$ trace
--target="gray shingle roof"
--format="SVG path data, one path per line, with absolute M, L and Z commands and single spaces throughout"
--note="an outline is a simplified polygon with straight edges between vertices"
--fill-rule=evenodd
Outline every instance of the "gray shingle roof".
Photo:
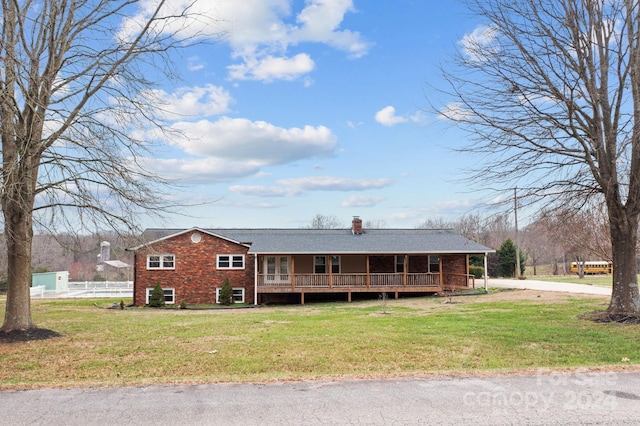
M 240 243 L 250 245 L 249 253 L 260 254 L 377 254 L 445 253 L 465 253 L 469 254 L 493 252 L 494 250 L 466 238 L 451 229 L 366 229 L 363 234 L 355 235 L 348 229 L 213 229 L 191 228 Z M 147 229 L 141 237 L 147 244 L 189 231 L 191 229 Z M 130 249 L 135 250 L 143 245 Z

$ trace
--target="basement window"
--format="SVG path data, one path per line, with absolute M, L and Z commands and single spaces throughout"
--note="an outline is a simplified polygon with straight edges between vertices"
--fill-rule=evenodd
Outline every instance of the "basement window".
M 163 290 L 165 300 L 165 304 L 174 304 L 175 302 L 175 289 L 173 288 L 165 288 L 161 289 Z M 153 290 L 153 288 L 146 288 L 146 297 L 145 304 L 149 305 L 149 302 L 150 296 Z
M 244 303 L 245 301 L 245 289 L 243 288 L 233 288 L 233 302 L 236 303 Z M 216 288 L 216 303 L 220 303 L 219 298 L 221 288 Z

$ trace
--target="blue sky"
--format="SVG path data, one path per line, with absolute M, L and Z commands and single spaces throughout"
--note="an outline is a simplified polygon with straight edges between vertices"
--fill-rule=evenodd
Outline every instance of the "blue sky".
M 207 29 L 228 31 L 223 40 L 186 49 L 175 59 L 182 81 L 159 89 L 171 128 L 180 130 L 185 137 L 154 134 L 164 146 L 148 164 L 162 175 L 178 181 L 182 187 L 174 196 L 190 203 L 212 202 L 185 210 L 186 216 L 177 215 L 160 224 L 149 219 L 146 226 L 209 227 L 306 227 L 316 214 L 334 216 L 348 224 L 354 214 L 390 228 L 415 228 L 427 219 L 454 220 L 473 209 L 487 195 L 456 182 L 472 160 L 450 151 L 465 144 L 465 136 L 429 110 L 427 95 L 432 102 L 445 103 L 432 89 L 443 84 L 437 68 L 459 47 L 462 39 L 480 28 L 458 0 L 201 0 L 198 11 L 215 17 L 217 24 Z

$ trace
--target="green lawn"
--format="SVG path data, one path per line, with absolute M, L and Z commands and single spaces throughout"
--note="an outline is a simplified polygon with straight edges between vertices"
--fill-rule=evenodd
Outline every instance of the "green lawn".
M 134 385 L 166 383 L 243 382 L 348 377 L 376 377 L 450 372 L 517 371 L 541 368 L 561 368 L 640 365 L 640 327 L 611 324 L 598 324 L 578 318 L 583 313 L 606 308 L 607 298 L 591 296 L 576 296 L 528 291 L 506 291 L 486 295 L 458 297 L 450 304 L 448 298 L 425 298 L 389 300 L 384 314 L 379 302 L 337 303 L 227 310 L 194 310 L 135 308 L 120 310 L 98 309 L 92 300 L 49 300 L 33 302 L 33 317 L 38 326 L 62 333 L 63 337 L 48 340 L 0 345 L 0 389 L 46 387 Z M 0 300 L 0 315 L 4 315 L 4 301 Z

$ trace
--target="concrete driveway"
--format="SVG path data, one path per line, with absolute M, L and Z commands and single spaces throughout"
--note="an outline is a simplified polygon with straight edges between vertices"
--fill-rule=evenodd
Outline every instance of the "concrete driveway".
M 488 287 L 508 288 L 525 289 L 545 291 L 552 291 L 573 293 L 592 294 L 608 296 L 611 296 L 612 289 L 607 287 L 603 287 L 584 284 L 574 284 L 554 282 L 539 281 L 528 279 L 524 280 L 506 279 L 488 279 Z

